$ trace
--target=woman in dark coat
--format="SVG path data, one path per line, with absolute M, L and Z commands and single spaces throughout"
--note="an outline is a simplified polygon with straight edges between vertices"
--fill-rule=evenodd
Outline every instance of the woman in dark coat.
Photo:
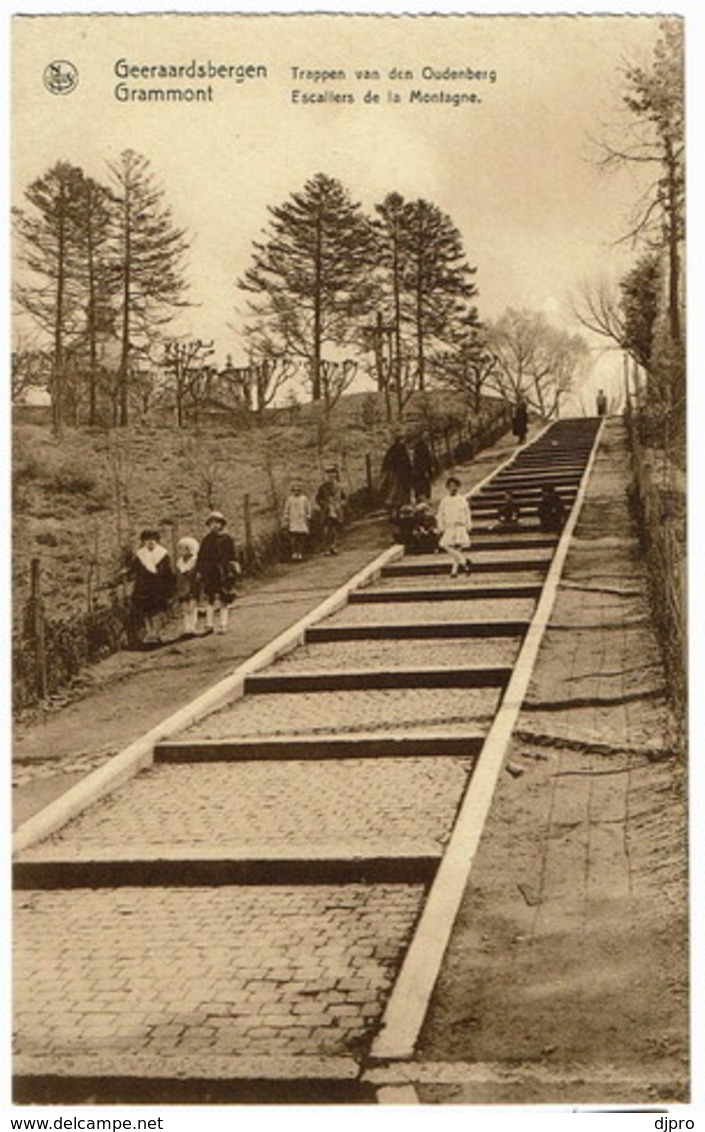
M 391 518 L 395 518 L 398 514 L 401 507 L 410 502 L 412 481 L 412 462 L 401 434 L 396 434 L 394 441 L 385 454 L 382 463 L 382 487 L 385 505 L 389 512 Z
M 524 399 L 520 398 L 512 418 L 512 430 L 517 439 L 518 444 L 523 444 L 526 438 L 528 426 L 528 412 L 526 403 Z
M 159 531 L 147 529 L 140 533 L 140 547 L 133 557 L 130 569 L 134 582 L 131 598 L 133 621 L 143 642 L 160 643 L 165 620 L 174 591 L 175 580 L 169 555 L 165 547 L 159 543 Z
M 196 568 L 206 602 L 206 633 L 212 632 L 214 628 L 214 615 L 215 603 L 219 603 L 219 617 L 218 632 L 225 632 L 228 626 L 229 608 L 235 598 L 235 580 L 240 571 L 240 567 L 233 538 L 224 531 L 227 521 L 221 512 L 213 511 L 206 520 L 208 532 L 200 544 L 197 560 Z
M 432 481 L 437 469 L 437 461 L 429 445 L 423 437 L 419 437 L 414 446 L 412 461 L 412 480 L 415 498 L 418 501 L 430 498 Z

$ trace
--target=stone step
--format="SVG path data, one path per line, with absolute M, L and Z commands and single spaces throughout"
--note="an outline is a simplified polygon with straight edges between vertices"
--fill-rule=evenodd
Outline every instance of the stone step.
M 530 532 L 526 532 L 520 529 L 502 534 L 498 529 L 485 528 L 472 530 L 472 539 L 477 549 L 483 551 L 551 549 L 555 548 L 558 537 L 547 535 L 539 537 Z
M 367 625 L 355 624 L 317 625 L 308 629 L 305 634 L 305 644 L 358 640 L 465 638 L 519 637 L 524 635 L 530 623 L 525 620 L 495 620 L 468 622 L 415 622 L 383 624 L 375 623 Z
M 383 577 L 395 577 L 425 575 L 448 575 L 450 558 L 436 556 L 432 558 L 418 556 L 419 561 L 409 559 L 384 567 L 381 573 Z M 527 559 L 501 559 L 486 561 L 478 560 L 470 547 L 469 554 L 472 561 L 472 572 L 480 574 L 489 573 L 514 573 L 526 571 L 545 571 L 550 563 L 550 557 Z
M 492 484 L 485 487 L 476 495 L 472 496 L 470 500 L 471 506 L 475 506 L 477 502 L 482 502 L 491 500 L 496 503 L 502 502 L 506 493 L 503 489 Z M 534 501 L 542 497 L 544 485 L 533 484 L 511 491 L 517 502 L 528 501 Z M 559 496 L 564 499 L 574 495 L 577 490 L 577 484 L 560 484 L 558 485 L 551 485 Z
M 519 584 L 479 585 L 462 584 L 436 589 L 392 589 L 367 588 L 352 592 L 349 596 L 348 603 L 354 605 L 372 603 L 397 602 L 450 601 L 502 598 L 539 598 L 543 589 L 540 583 L 517 583 Z
M 299 693 L 359 690 L 363 689 L 442 688 L 500 688 L 505 686 L 511 676 L 512 668 L 507 666 L 468 666 L 457 668 L 373 669 L 319 672 L 298 672 L 288 674 L 260 673 L 247 677 L 245 681 L 245 695 L 286 693 Z
M 372 855 L 361 845 L 343 847 L 334 855 L 307 850 L 306 854 L 257 856 L 249 849 L 244 849 L 241 855 L 224 855 L 222 846 L 214 846 L 209 853 L 200 844 L 195 853 L 187 847 L 145 852 L 136 857 L 128 852 L 103 857 L 93 850 L 88 854 L 74 854 L 47 859 L 20 859 L 14 862 L 12 872 L 13 888 L 17 891 L 65 890 L 78 888 L 161 887 L 213 887 L 218 886 L 389 883 L 427 884 L 432 879 L 441 855 L 440 847 L 427 847 L 423 853 L 410 854 L 390 848 L 381 855 Z
M 458 757 L 475 756 L 481 751 L 484 735 L 435 734 L 373 733 L 358 732 L 345 735 L 320 733 L 304 737 L 299 734 L 279 735 L 270 738 L 166 741 L 156 744 L 154 751 L 154 763 L 212 762 L 219 761 L 285 761 L 363 758 L 373 759 L 403 757 Z

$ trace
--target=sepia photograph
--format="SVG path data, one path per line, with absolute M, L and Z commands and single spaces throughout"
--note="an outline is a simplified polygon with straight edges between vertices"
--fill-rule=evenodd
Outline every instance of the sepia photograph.
M 8 440 L 11 445 L 11 836 L 12 1057 L 5 1074 L 13 1108 L 135 1113 L 133 1127 L 164 1128 L 180 1106 L 322 1106 L 402 1106 L 501 1110 L 670 1112 L 693 1103 L 688 840 L 685 59 L 695 24 L 677 10 L 633 12 L 56 11 L 10 17 Z

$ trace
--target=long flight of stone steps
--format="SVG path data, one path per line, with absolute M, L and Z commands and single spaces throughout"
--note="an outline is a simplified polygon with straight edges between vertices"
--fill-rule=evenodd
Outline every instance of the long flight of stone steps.
M 193 1097 L 228 1084 L 234 1100 L 255 1088 L 257 1099 L 297 1097 L 332 1099 L 340 1088 L 354 1090 L 394 982 L 536 606 L 558 539 L 540 531 L 535 508 L 542 484 L 552 481 L 570 509 L 595 440 L 596 421 L 557 421 L 472 494 L 473 537 L 471 574 L 452 579 L 445 555 L 408 556 L 386 566 L 374 582 L 352 593 L 345 607 L 307 630 L 303 644 L 245 681 L 244 695 L 172 739 L 156 745 L 153 765 L 16 859 L 16 1082 L 19 1096 L 46 1096 L 49 1081 L 63 1095 L 96 1097 L 109 1081 L 191 1081 Z M 522 505 L 522 524 L 516 532 L 501 535 L 492 523 L 501 492 L 509 487 Z

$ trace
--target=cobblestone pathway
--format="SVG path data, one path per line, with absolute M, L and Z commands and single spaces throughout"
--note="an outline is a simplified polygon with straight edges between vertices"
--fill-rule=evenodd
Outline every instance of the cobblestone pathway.
M 115 1052 L 138 1049 L 158 1062 L 184 1052 L 243 1053 L 341 1053 L 355 1048 L 356 1041 L 379 1015 L 399 955 L 412 928 L 423 892 L 419 886 L 347 886 L 342 887 L 133 889 L 18 894 L 15 907 L 17 962 L 15 968 L 15 1009 L 19 1035 L 15 1052 L 26 1055 L 50 1051 L 58 1057 L 90 1051 L 103 1054 L 106 1070 Z
M 25 859 L 44 859 L 77 851 L 122 852 L 190 845 L 197 852 L 199 846 L 219 846 L 223 854 L 247 847 L 299 853 L 347 846 L 365 847 L 368 852 L 421 850 L 442 845 L 445 841 L 473 760 L 425 757 L 343 760 L 185 764 L 157 764 L 66 826 L 59 833 L 23 854 Z
M 403 732 L 414 730 L 432 734 L 431 728 L 444 731 L 453 730 L 461 734 L 472 733 L 475 725 L 487 722 L 495 711 L 500 695 L 500 689 L 431 689 L 370 690 L 304 693 L 280 693 L 249 697 L 211 716 L 183 733 L 184 738 L 222 738 L 285 734 L 325 734 L 336 731 L 350 733 L 358 731 Z

